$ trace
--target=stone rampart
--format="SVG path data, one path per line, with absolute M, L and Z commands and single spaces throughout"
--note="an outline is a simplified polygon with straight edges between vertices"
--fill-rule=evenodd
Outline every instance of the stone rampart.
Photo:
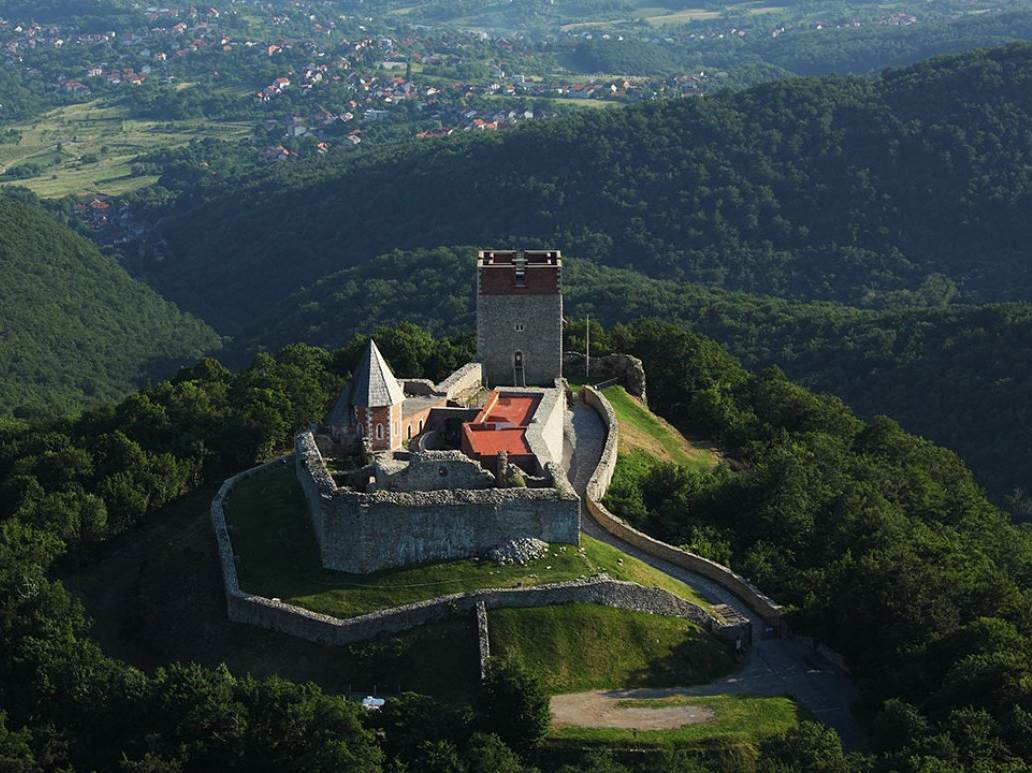
M 545 467 L 555 484 L 549 488 L 514 488 L 448 489 L 417 491 L 361 491 L 336 486 L 310 432 L 303 432 L 295 438 L 297 476 L 303 490 L 319 546 L 323 567 L 354 573 L 364 573 L 407 565 L 475 556 L 510 540 L 532 537 L 549 542 L 579 544 L 579 498 L 559 470 L 550 464 Z
M 607 492 L 616 468 L 618 452 L 618 423 L 612 406 L 602 393 L 590 386 L 585 386 L 582 392 L 582 399 L 599 414 L 606 429 L 606 439 L 597 466 L 586 487 L 587 500 L 601 501 Z
M 454 594 L 383 610 L 347 619 L 341 619 L 304 609 L 278 600 L 243 592 L 239 585 L 231 537 L 226 524 L 225 505 L 235 484 L 276 465 L 289 463 L 289 457 L 282 457 L 226 479 L 211 504 L 211 517 L 215 533 L 229 620 L 279 631 L 318 643 L 342 645 L 404 630 L 444 618 L 458 610 L 473 610 L 480 602 L 487 608 L 516 607 L 520 608 L 572 603 L 592 603 L 629 610 L 687 618 L 731 643 L 742 636 L 738 626 L 723 626 L 703 609 L 662 589 L 609 579 L 604 575 L 591 579 L 548 584 L 530 588 L 497 588 Z
M 476 615 L 478 638 L 480 676 L 482 680 L 486 678 L 488 664 L 491 656 L 487 610 L 483 601 L 478 601 L 476 605 Z
M 224 584 L 227 607 L 232 607 L 231 599 L 235 599 L 240 593 L 232 543 L 225 517 L 224 506 L 233 487 L 239 482 L 275 466 L 289 463 L 290 456 L 282 456 L 237 474 L 224 481 L 212 502 L 210 512 Z
M 607 428 L 607 437 L 599 463 L 586 488 L 586 507 L 597 522 L 607 531 L 648 554 L 706 577 L 728 590 L 743 601 L 768 624 L 780 630 L 783 626 L 781 607 L 753 586 L 747 580 L 723 565 L 655 539 L 639 531 L 610 512 L 601 502 L 611 482 L 617 459 L 618 427 L 615 413 L 608 401 L 599 391 L 589 386 L 584 388 L 584 401 L 598 412 Z
M 434 391 L 446 395 L 448 399 L 454 399 L 479 387 L 483 381 L 483 368 L 480 362 L 471 362 L 464 365 L 455 371 L 444 380 L 435 386 Z
M 579 500 L 575 494 L 557 489 L 493 488 L 402 492 L 379 491 L 366 493 L 338 489 L 322 510 L 322 562 L 325 567 L 355 573 L 365 573 L 393 567 L 475 556 L 510 540 L 533 537 L 549 542 L 579 544 Z

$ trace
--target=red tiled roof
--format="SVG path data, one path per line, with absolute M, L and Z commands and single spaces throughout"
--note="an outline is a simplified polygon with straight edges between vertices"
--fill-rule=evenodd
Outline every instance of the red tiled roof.
M 474 454 L 484 457 L 494 456 L 502 450 L 511 455 L 527 455 L 532 452 L 526 440 L 526 427 L 536 411 L 541 399 L 541 395 L 527 394 L 506 394 L 496 390 L 491 395 L 474 420 L 463 425 L 463 432 L 469 448 Z

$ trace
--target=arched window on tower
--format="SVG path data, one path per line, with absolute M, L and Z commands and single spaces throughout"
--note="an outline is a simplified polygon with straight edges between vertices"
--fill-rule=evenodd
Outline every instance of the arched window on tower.
M 407 428 L 407 440 L 411 440 L 413 435 L 412 426 L 410 423 Z
M 377 439 L 383 439 L 384 434 L 383 425 L 382 423 L 376 423 L 376 435 Z

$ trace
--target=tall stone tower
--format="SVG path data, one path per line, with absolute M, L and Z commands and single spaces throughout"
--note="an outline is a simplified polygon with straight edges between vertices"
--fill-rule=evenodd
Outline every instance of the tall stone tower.
M 561 253 L 556 250 L 529 251 L 482 251 L 478 253 L 477 274 L 477 358 L 483 364 L 485 381 L 491 386 L 552 386 L 555 379 L 562 376 L 562 337 L 563 309 L 561 279 Z

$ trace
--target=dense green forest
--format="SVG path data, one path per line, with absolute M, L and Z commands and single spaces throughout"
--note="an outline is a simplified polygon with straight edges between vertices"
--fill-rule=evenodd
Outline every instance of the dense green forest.
M 652 405 L 679 427 L 717 439 L 734 463 L 706 473 L 659 462 L 644 469 L 621 465 L 606 501 L 616 511 L 656 536 L 722 558 L 792 608 L 793 625 L 818 636 L 846 655 L 870 709 L 881 706 L 874 719 L 876 744 L 883 754 L 879 767 L 897 770 L 1019 770 L 1032 752 L 1031 608 L 1032 530 L 1015 527 L 985 499 L 958 456 L 903 431 L 889 418 L 862 423 L 836 398 L 815 396 L 787 380 L 776 367 L 751 375 L 715 343 L 669 323 L 646 322 L 611 331 L 611 346 L 640 355 L 649 374 Z
M 443 244 L 551 242 L 569 254 L 658 276 L 792 298 L 836 300 L 864 306 L 890 306 L 904 293 L 918 299 L 932 276 L 941 276 L 944 294 L 932 302 L 1022 300 L 1032 296 L 1032 265 L 1026 260 L 1032 195 L 1026 126 L 1032 117 L 1032 46 L 1017 45 L 939 59 L 872 78 L 791 79 L 702 100 L 682 100 L 579 115 L 494 136 L 405 145 L 311 163 L 282 166 L 219 197 L 209 189 L 180 198 L 182 210 L 165 229 L 177 258 L 151 267 L 149 275 L 159 289 L 224 332 L 234 334 L 287 294 L 332 272 L 395 248 L 431 247 Z
M 808 387 L 840 395 L 865 417 L 888 411 L 908 428 L 964 454 L 997 501 L 1026 518 L 1032 481 L 1023 462 L 1032 447 L 1027 427 L 1029 312 L 1022 304 L 986 305 L 1032 299 L 1032 264 L 1027 259 L 1032 182 L 1027 124 L 1032 116 L 1032 46 L 1016 45 L 939 59 L 869 78 L 792 79 L 722 96 L 584 114 L 490 138 L 465 138 L 378 150 L 273 170 L 252 180 L 213 177 L 199 160 L 183 160 L 163 183 L 184 193 L 166 231 L 177 259 L 138 268 L 154 285 L 251 349 L 299 340 L 331 346 L 350 331 L 402 318 L 452 333 L 472 324 L 469 253 L 434 249 L 443 244 L 558 246 L 573 258 L 566 284 L 568 311 L 616 322 L 657 315 L 678 319 L 723 342 L 751 368 L 776 363 Z
M 796 630 L 811 632 L 844 650 L 860 682 L 875 745 L 867 757 L 844 758 L 834 736 L 809 723 L 758 748 L 759 770 L 1019 770 L 1030 755 L 1029 590 L 1032 553 L 1029 537 L 984 499 L 958 457 L 903 432 L 888 419 L 862 424 L 838 400 L 816 397 L 772 370 L 752 377 L 718 345 L 674 325 L 644 322 L 605 332 L 600 342 L 639 354 L 649 370 L 652 406 L 682 426 L 718 438 L 737 467 L 699 475 L 660 465 L 614 483 L 611 505 L 668 540 L 725 546 L 734 564 L 788 604 Z M 545 769 L 626 771 L 625 767 L 596 756 L 564 768 L 536 746 L 541 734 L 539 690 L 514 666 L 493 676 L 476 706 L 458 711 L 419 695 L 400 698 L 380 720 L 363 717 L 355 705 L 309 686 L 178 663 L 147 674 L 105 656 L 91 639 L 82 607 L 50 573 L 63 565 L 89 563 L 115 534 L 131 541 L 135 527 L 182 494 L 275 452 L 289 442 L 291 433 L 324 413 L 361 351 L 361 337 L 335 352 L 297 344 L 256 358 L 236 376 L 211 359 L 182 370 L 172 379 L 74 418 L 0 425 L 0 590 L 0 756 L 17 769 L 260 770 L 410 769 L 452 771 L 524 770 L 531 761 Z M 469 339 L 448 339 L 405 325 L 376 332 L 386 357 L 401 370 L 434 378 L 471 353 Z M 685 756 L 660 763 L 670 771 L 712 770 Z
M 150 378 L 162 377 L 182 363 L 219 347 L 220 339 L 205 323 L 186 315 L 127 274 L 112 258 L 103 255 L 90 243 L 42 213 L 11 198 L 0 195 L 0 414 L 60 413 L 120 397 Z

